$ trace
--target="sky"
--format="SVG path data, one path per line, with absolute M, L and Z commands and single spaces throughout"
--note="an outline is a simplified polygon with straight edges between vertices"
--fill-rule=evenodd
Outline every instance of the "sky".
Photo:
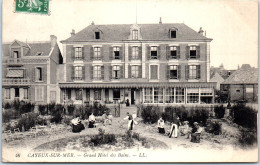
M 211 53 L 210 65 L 216 67 L 223 63 L 225 69 L 235 69 L 243 64 L 249 64 L 254 67 L 258 67 L 258 7 L 257 0 L 137 0 L 111 0 L 107 1 L 103 0 L 50 0 L 50 15 L 45 15 L 14 13 L 14 1 L 8 0 L 3 0 L 2 13 L 2 42 L 11 42 L 16 39 L 22 41 L 48 41 L 51 34 L 57 35 L 59 41 L 69 38 L 72 29 L 75 29 L 76 33 L 91 24 L 92 20 L 97 24 L 131 24 L 135 23 L 137 17 L 137 23 L 141 24 L 148 23 L 158 23 L 161 16 L 163 23 L 184 23 L 188 26 L 197 31 L 201 27 L 205 30 L 208 37 L 213 39 L 210 45 L 210 55 Z M 63 44 L 59 43 L 61 50 Z

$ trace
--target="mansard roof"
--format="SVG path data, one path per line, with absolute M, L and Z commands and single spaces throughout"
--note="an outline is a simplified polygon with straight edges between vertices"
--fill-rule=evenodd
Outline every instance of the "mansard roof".
M 196 40 L 203 41 L 211 41 L 212 39 L 206 37 L 201 34 L 200 34 L 192 29 L 186 25 L 182 23 L 174 23 L 172 24 L 137 24 L 140 28 L 141 33 L 142 37 L 142 40 L 146 40 L 151 41 L 156 40 L 156 41 L 160 40 L 183 41 L 192 41 Z M 65 42 L 73 42 L 96 41 L 118 41 L 129 40 L 130 30 L 130 28 L 134 25 L 132 24 L 113 24 L 109 25 L 90 25 L 85 28 L 74 35 L 65 40 L 61 41 L 62 43 Z M 103 34 L 101 35 L 103 35 L 101 40 L 95 40 L 94 37 L 94 32 L 97 28 L 101 30 Z M 178 30 L 177 31 L 177 37 L 173 39 L 169 37 L 169 30 L 173 28 Z

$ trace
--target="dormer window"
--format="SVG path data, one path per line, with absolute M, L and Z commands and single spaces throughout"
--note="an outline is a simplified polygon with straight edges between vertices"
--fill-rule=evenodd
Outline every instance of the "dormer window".
M 138 40 L 138 30 L 133 30 L 132 33 L 132 39 L 134 40 Z
M 95 32 L 95 39 L 100 39 L 100 32 Z
M 170 38 L 176 38 L 176 30 L 171 30 L 170 33 Z
M 37 52 L 36 55 L 38 56 L 40 56 L 44 53 L 42 52 Z

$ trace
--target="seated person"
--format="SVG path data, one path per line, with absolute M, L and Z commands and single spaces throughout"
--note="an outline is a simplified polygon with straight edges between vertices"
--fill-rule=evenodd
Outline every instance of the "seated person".
M 200 134 L 201 136 L 202 129 L 197 122 L 194 122 L 194 125 L 193 123 L 194 127 L 191 134 L 191 142 L 194 142 L 199 143 L 200 141 Z
M 94 117 L 93 112 L 89 117 L 89 126 L 87 127 L 92 128 L 96 127 L 95 126 L 94 123 L 95 125 L 95 115 Z
M 76 133 L 79 132 L 80 132 L 85 129 L 84 125 L 82 124 L 79 118 L 79 116 L 75 116 L 77 117 L 71 120 L 72 126 L 72 132 Z
M 112 124 L 113 117 L 111 111 L 107 117 L 107 122 L 110 124 Z
M 185 136 L 186 135 L 191 131 L 189 125 L 188 126 L 189 122 L 188 121 L 184 121 L 183 124 L 185 125 L 181 126 L 180 127 L 180 132 L 182 136 Z
M 164 134 L 165 134 L 164 123 L 164 121 L 161 116 L 160 119 L 158 121 L 158 129 L 159 133 Z

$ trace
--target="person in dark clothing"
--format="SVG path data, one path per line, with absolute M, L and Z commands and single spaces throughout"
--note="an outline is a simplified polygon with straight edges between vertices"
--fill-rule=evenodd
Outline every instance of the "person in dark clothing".
M 72 132 L 76 133 L 80 132 L 86 128 L 84 126 L 79 119 L 79 116 L 75 117 L 77 118 L 72 119 L 71 124 L 72 122 Z
M 133 130 L 134 123 L 133 118 L 131 114 L 130 115 L 128 111 L 127 113 L 127 117 L 124 118 L 124 120 L 128 120 L 128 130 Z
M 158 121 L 158 129 L 159 133 L 164 134 L 165 134 L 164 123 L 164 121 L 161 116 L 160 119 Z

